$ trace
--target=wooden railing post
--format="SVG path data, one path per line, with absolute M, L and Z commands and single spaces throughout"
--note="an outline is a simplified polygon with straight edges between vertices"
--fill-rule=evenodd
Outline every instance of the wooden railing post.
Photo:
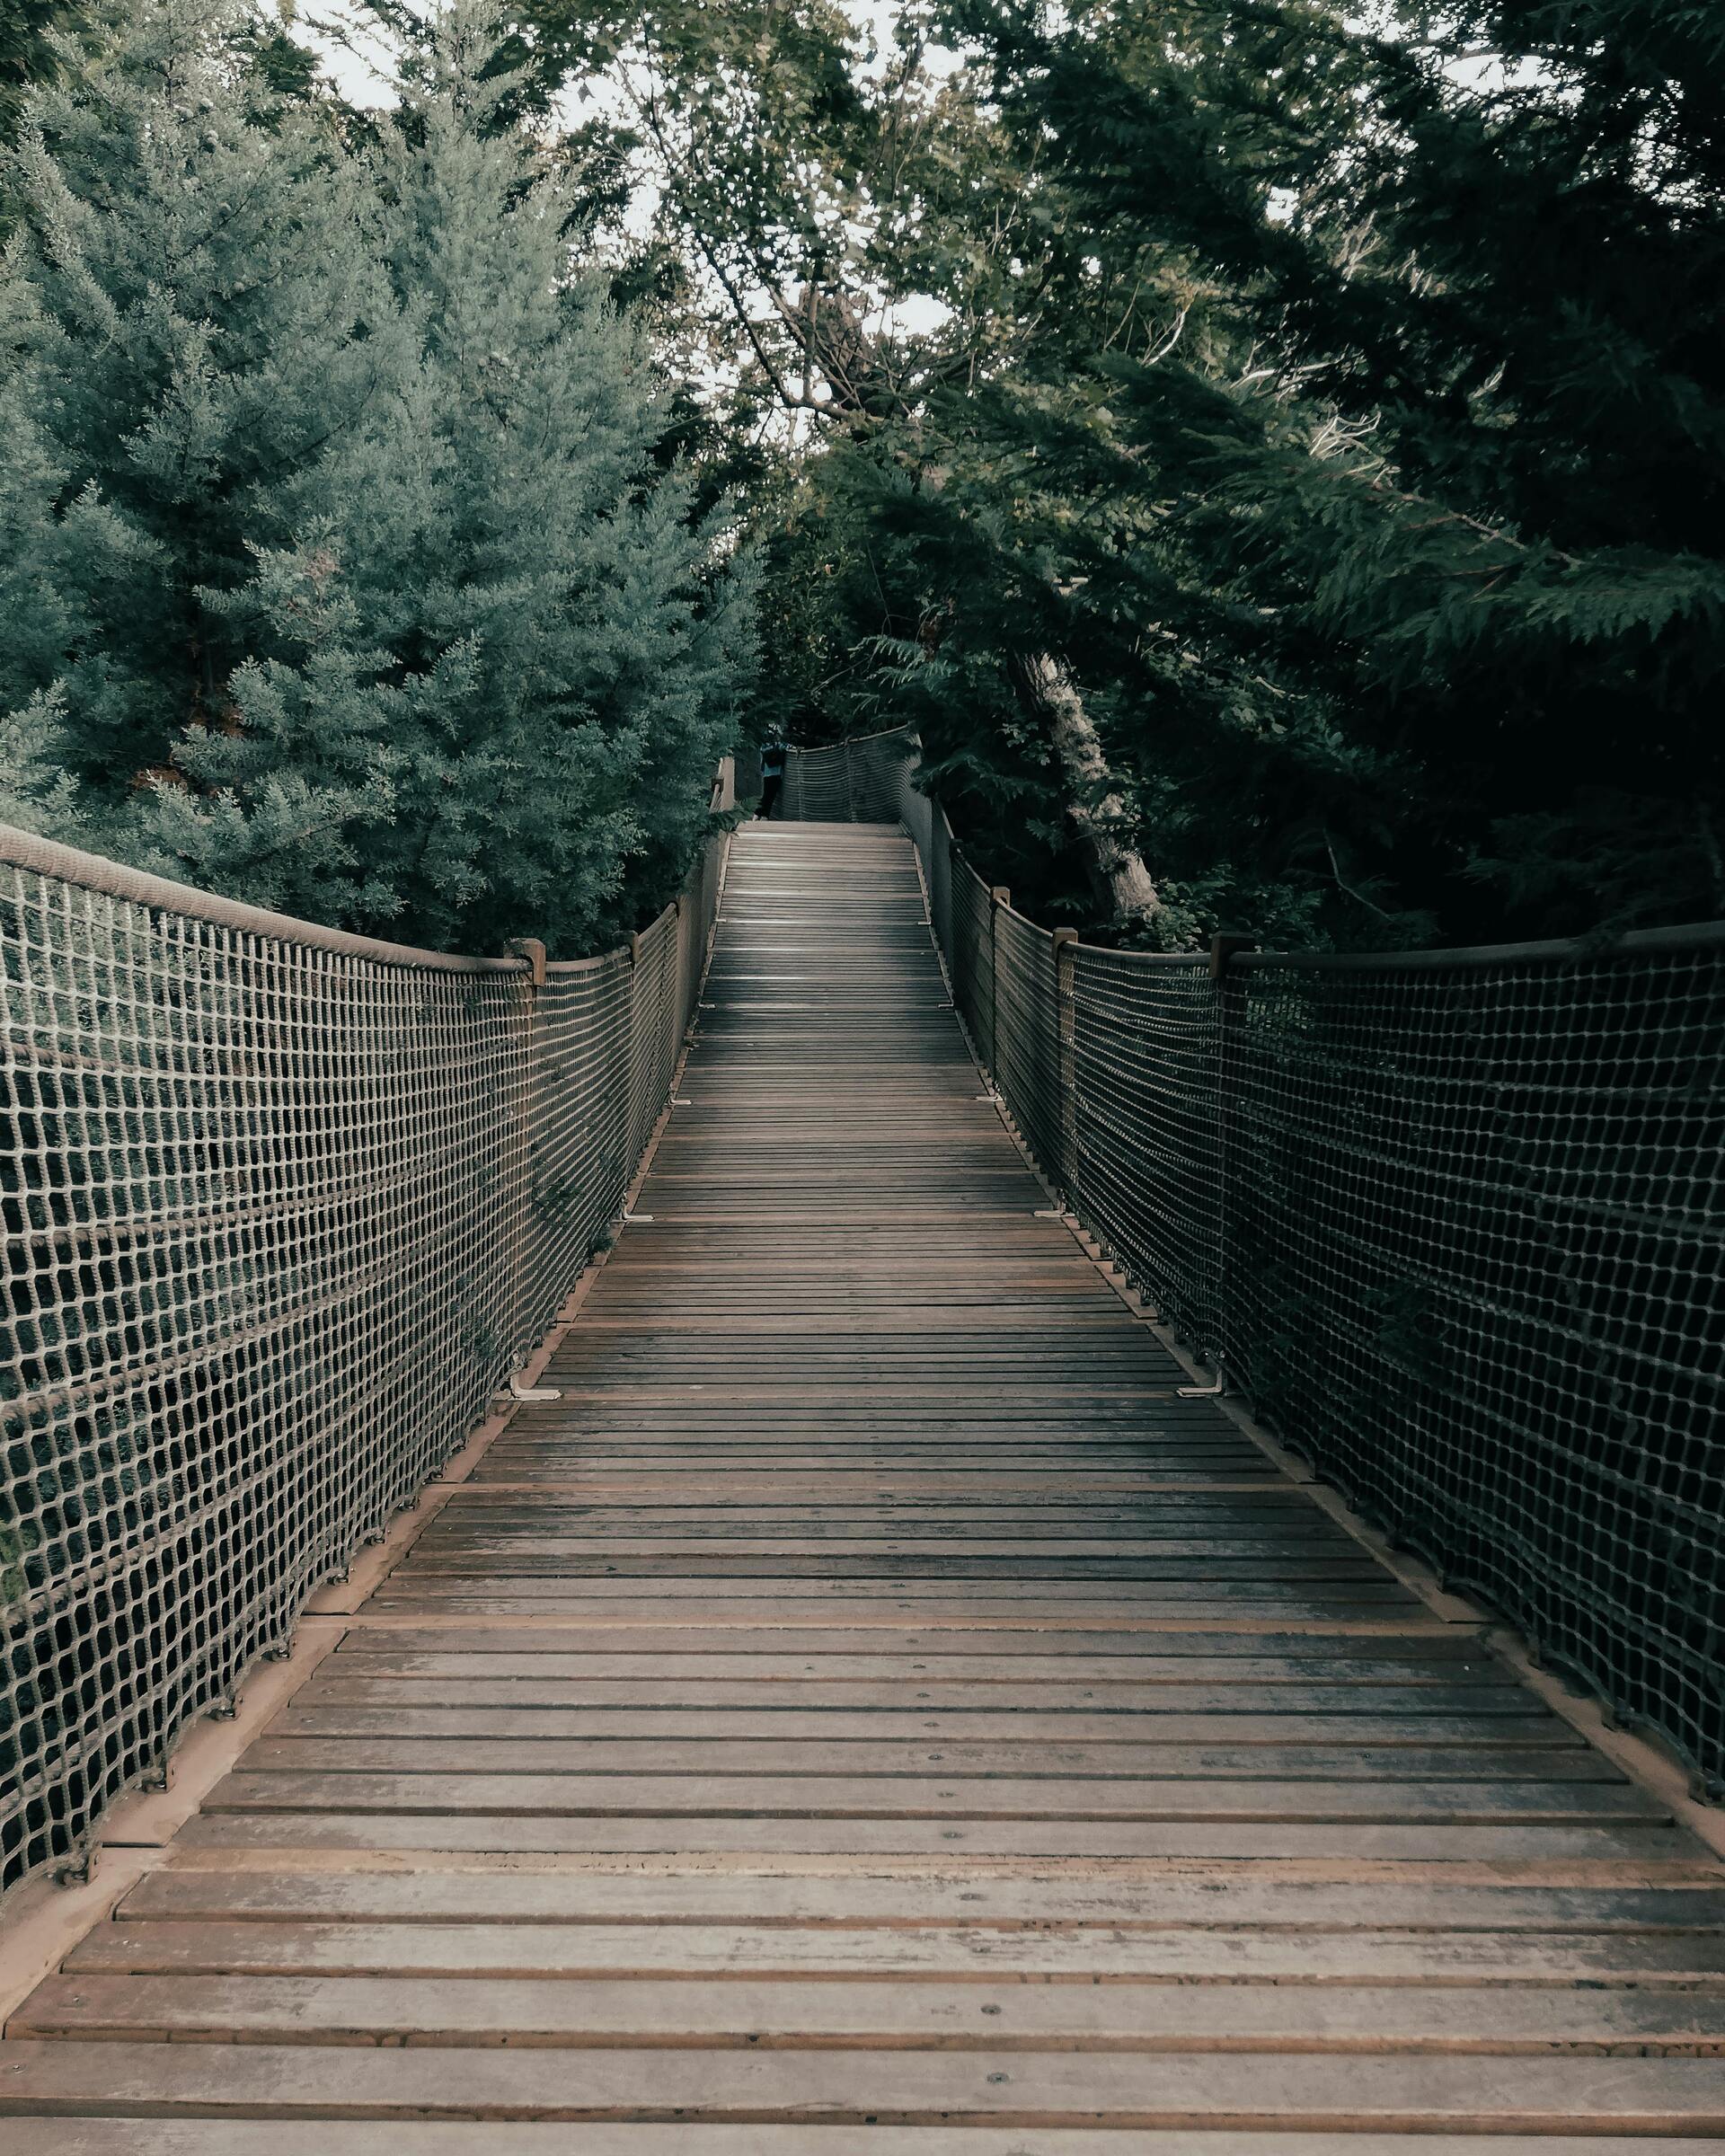
M 1070 1206 L 1077 1204 L 1078 1135 L 1077 1123 L 1075 963 L 1078 932 L 1069 926 L 1054 929 L 1051 938 L 1054 961 L 1059 1158 L 1054 1168 L 1063 1200 Z
M 1240 1096 L 1246 1019 L 1247 973 L 1231 963 L 1237 956 L 1259 948 L 1252 937 L 1223 932 L 1211 936 L 1208 971 L 1216 994 L 1216 1184 L 1214 1207 L 1216 1246 L 1208 1330 L 1216 1343 L 1211 1358 L 1220 1366 L 1225 1348 L 1228 1300 L 1232 1289 L 1235 1182 L 1240 1162 Z
M 543 940 L 523 936 L 506 942 L 505 956 L 526 962 L 522 1062 L 517 1107 L 519 1132 L 510 1217 L 508 1329 L 512 1364 L 520 1360 L 536 1332 L 527 1320 L 535 1268 L 529 1248 L 535 1233 L 539 1135 L 543 1093 L 540 997 L 548 978 L 548 951 Z
M 998 919 L 1001 909 L 1010 907 L 1011 895 L 1009 887 L 1002 885 L 990 888 L 989 937 L 989 1078 L 995 1090 L 999 1091 L 1000 1059 L 998 1039 L 999 1021 L 998 1003 Z

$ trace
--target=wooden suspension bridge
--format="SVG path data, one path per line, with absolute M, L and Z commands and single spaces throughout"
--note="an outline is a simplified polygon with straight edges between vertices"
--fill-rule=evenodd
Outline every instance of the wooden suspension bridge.
M 643 1188 L 531 1404 L 436 1490 L 365 1594 L 318 1597 L 316 1668 L 9 2019 L 0 2054 L 0 2147 L 27 2156 L 1311 2156 L 1336 2147 L 1442 2156 L 1658 2136 L 1691 2156 L 1725 2132 L 1725 1869 L 1651 1787 L 1491 1651 L 1480 1619 L 1393 1566 L 1213 1401 L 1181 1394 L 1188 1375 L 1048 1201 L 980 1082 L 946 999 L 910 844 L 892 828 L 757 825 L 737 837 L 697 1042 Z

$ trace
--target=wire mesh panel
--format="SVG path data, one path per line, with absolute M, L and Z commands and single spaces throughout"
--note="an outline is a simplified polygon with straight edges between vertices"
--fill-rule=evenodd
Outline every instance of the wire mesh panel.
M 900 750 L 891 757 L 888 766 L 890 791 L 887 798 L 889 819 L 901 822 L 926 863 L 933 841 L 937 815 L 928 795 L 917 790 L 912 781 L 916 768 L 916 744 L 907 730 L 899 736 Z
M 812 821 L 853 821 L 849 757 L 845 745 L 817 750 L 787 749 L 780 811 L 783 820 Z
M 989 889 L 954 847 L 951 853 L 948 906 L 950 940 L 946 954 L 955 1005 L 963 1019 L 981 1064 L 992 1075 L 995 1066 L 995 997 L 993 956 L 993 901 Z
M 896 823 L 900 819 L 899 779 L 907 765 L 908 743 L 904 729 L 896 729 L 892 734 L 847 745 L 850 764 L 852 817 L 854 821 Z
M 679 901 L 679 997 L 675 1030 L 679 1046 L 694 1023 L 708 950 L 711 942 L 718 907 L 724 858 L 723 847 L 711 844 L 701 855 Z
M 901 728 L 821 748 L 787 750 L 781 813 L 785 820 L 895 823 L 900 820 L 905 778 L 914 761 L 915 743 L 908 729 Z
M 677 916 L 669 907 L 632 941 L 629 1153 L 632 1163 L 641 1159 L 668 1092 L 677 1045 L 680 1041 Z
M 608 1222 L 617 1217 L 636 1162 L 630 1120 L 632 970 L 626 952 L 613 952 L 589 961 L 552 966 L 536 1001 L 535 1074 L 536 1106 L 526 1197 L 532 1233 L 523 1242 L 534 1253 L 524 1276 L 524 1308 L 517 1349 L 524 1350 L 542 1335 Z
M 189 1716 L 228 1699 L 248 1663 L 286 1645 L 304 1601 L 456 1449 L 556 1309 L 615 1206 L 661 1103 L 680 1036 L 675 914 L 650 932 L 645 994 L 626 953 L 552 972 L 537 988 L 525 962 L 447 959 L 278 920 L 10 832 L 0 832 L 0 1058 L 6 1293 L 0 1316 L 0 1875 L 6 1882 L 79 1851 L 107 1799 L 159 1768 Z M 712 864 L 694 886 L 710 923 Z
M 758 745 L 744 744 L 738 747 L 733 753 L 734 764 L 734 795 L 737 803 L 746 805 L 757 804 L 763 791 L 763 780 L 761 750 Z
M 922 856 L 933 938 L 950 966 L 952 945 L 951 889 L 954 872 L 951 835 L 944 817 L 937 814 L 932 817 L 927 850 Z

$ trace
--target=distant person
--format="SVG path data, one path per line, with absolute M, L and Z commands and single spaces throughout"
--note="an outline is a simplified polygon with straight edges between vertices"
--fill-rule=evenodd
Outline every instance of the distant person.
M 783 739 L 774 738 L 764 744 L 761 750 L 762 791 L 756 814 L 758 819 L 770 817 L 779 800 L 783 791 L 786 750 Z

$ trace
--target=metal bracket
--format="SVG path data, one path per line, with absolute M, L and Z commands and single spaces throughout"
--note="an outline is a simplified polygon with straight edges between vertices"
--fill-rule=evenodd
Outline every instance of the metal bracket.
M 518 1403 L 542 1403 L 561 1400 L 562 1394 L 561 1389 L 524 1386 L 519 1373 L 513 1373 L 510 1377 L 508 1389 L 510 1399 Z
M 621 1216 L 621 1224 L 626 1225 L 651 1224 L 655 1217 L 649 1214 L 630 1212 L 626 1211 Z
M 1187 1386 L 1176 1388 L 1176 1396 L 1182 1399 L 1210 1398 L 1221 1397 L 1225 1392 L 1226 1382 L 1225 1374 L 1222 1374 L 1212 1384 Z

